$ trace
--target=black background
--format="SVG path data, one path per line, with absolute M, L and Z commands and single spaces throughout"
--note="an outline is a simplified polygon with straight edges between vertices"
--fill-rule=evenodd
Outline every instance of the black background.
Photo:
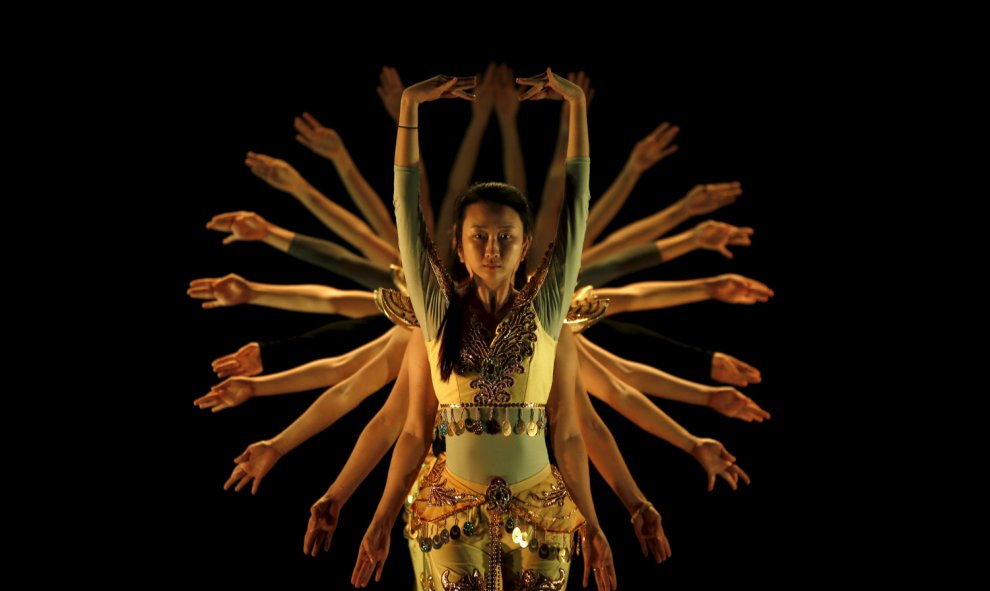
M 739 57 L 688 69 L 645 54 L 625 63 L 609 62 L 591 53 L 512 56 L 457 49 L 429 56 L 335 54 L 320 67 L 295 67 L 270 61 L 237 65 L 208 59 L 180 75 L 185 92 L 177 95 L 179 165 L 188 172 L 172 197 L 178 227 L 167 301 L 185 346 L 171 351 L 179 393 L 171 395 L 181 423 L 178 488 L 166 527 L 181 544 L 182 560 L 165 563 L 172 574 L 195 570 L 236 585 L 268 580 L 343 588 L 348 584 L 358 545 L 383 490 L 388 460 L 383 460 L 346 506 L 329 555 L 307 558 L 301 551 L 309 507 L 335 478 L 362 427 L 384 400 L 388 389 L 373 395 L 339 423 L 282 459 L 264 481 L 256 497 L 221 490 L 236 457 L 249 443 L 274 436 L 309 405 L 318 391 L 250 401 L 242 407 L 216 414 L 198 410 L 190 403 L 216 383 L 209 361 L 248 342 L 296 335 L 335 319 L 248 306 L 208 311 L 183 295 L 189 280 L 235 272 L 251 280 L 275 283 L 322 283 L 348 289 L 358 286 L 258 243 L 219 244 L 223 236 L 203 228 L 213 214 L 243 209 L 256 211 L 274 223 L 305 233 L 335 239 L 290 196 L 271 189 L 243 166 L 248 149 L 287 160 L 331 199 L 356 212 L 331 164 L 296 142 L 291 118 L 307 111 L 338 131 L 367 180 L 390 205 L 394 127 L 375 92 L 381 65 L 395 65 L 406 85 L 439 73 L 464 75 L 482 71 L 490 58 L 508 62 L 519 76 L 537 74 L 549 64 L 558 74 L 584 68 L 597 92 L 589 111 L 592 153 L 592 204 L 616 176 L 634 144 L 664 120 L 680 126 L 679 151 L 646 173 L 606 233 L 668 205 L 697 183 L 739 180 L 745 192 L 736 203 L 707 217 L 756 229 L 752 247 L 735 247 L 732 261 L 703 250 L 617 282 L 693 278 L 733 271 L 764 281 L 778 292 L 768 305 L 734 306 L 710 302 L 616 318 L 641 324 L 685 342 L 730 353 L 762 369 L 765 383 L 743 389 L 774 416 L 765 424 L 748 424 L 699 408 L 661 401 L 662 407 L 694 434 L 721 440 L 754 480 L 733 493 L 722 480 L 707 494 L 704 473 L 691 457 L 643 432 L 596 400 L 596 406 L 615 436 L 636 480 L 662 514 L 674 557 L 659 567 L 641 556 L 624 508 L 594 470 L 592 484 L 596 507 L 613 549 L 620 586 L 646 581 L 657 586 L 780 580 L 783 564 L 801 560 L 819 535 L 810 524 L 815 513 L 802 480 L 807 473 L 802 440 L 811 426 L 802 408 L 794 361 L 803 345 L 794 338 L 801 276 L 781 263 L 797 247 L 784 231 L 797 195 L 789 192 L 790 170 L 809 123 L 797 107 L 797 92 L 784 71 Z M 463 101 L 442 101 L 421 106 L 420 135 L 435 204 L 442 195 L 449 168 L 471 112 Z M 527 165 L 529 192 L 537 201 L 555 136 L 560 104 L 546 101 L 521 105 L 519 124 Z M 397 528 L 380 588 L 409 589 L 411 572 L 404 542 Z M 476 169 L 476 179 L 501 179 L 500 147 L 494 115 Z M 579 576 L 580 560 L 570 570 Z

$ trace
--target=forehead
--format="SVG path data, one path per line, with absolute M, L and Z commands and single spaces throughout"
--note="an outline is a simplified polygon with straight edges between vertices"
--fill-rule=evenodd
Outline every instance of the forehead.
M 522 222 L 518 213 L 509 206 L 487 202 L 479 202 L 468 205 L 465 209 L 464 228 L 471 228 L 477 226 L 502 228 L 503 227 L 522 228 Z

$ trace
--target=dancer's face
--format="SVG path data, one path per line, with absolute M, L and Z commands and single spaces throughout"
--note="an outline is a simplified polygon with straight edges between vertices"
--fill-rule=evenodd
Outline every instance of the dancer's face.
M 490 289 L 496 289 L 512 282 L 516 272 L 530 246 L 530 238 L 524 234 L 523 225 L 519 215 L 515 210 L 508 206 L 486 202 L 477 202 L 466 206 L 457 253 L 459 258 L 465 264 L 473 278 Z

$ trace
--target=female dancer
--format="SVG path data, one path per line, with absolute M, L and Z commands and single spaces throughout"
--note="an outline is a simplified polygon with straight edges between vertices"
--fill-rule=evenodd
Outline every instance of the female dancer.
M 556 241 L 530 281 L 516 293 L 512 282 L 531 243 L 528 202 L 515 188 L 497 182 L 474 186 L 457 201 L 456 253 L 469 279 L 458 288 L 440 263 L 423 224 L 418 202 L 418 104 L 444 97 L 472 98 L 466 93 L 477 81 L 438 76 L 406 89 L 402 99 L 396 150 L 395 204 L 401 254 L 410 296 L 425 339 L 409 342 L 409 363 L 429 363 L 436 397 L 410 373 L 410 404 L 405 426 L 394 451 L 384 496 L 362 543 L 351 582 L 364 587 L 375 569 L 380 578 L 392 523 L 431 443 L 434 424 L 443 433 L 482 435 L 448 437 L 446 462 L 438 461 L 411 507 L 410 529 L 421 532 L 434 576 L 439 574 L 444 587 L 482 584 L 491 590 L 519 583 L 552 582 L 558 588 L 565 583 L 571 534 L 583 525 L 586 569 L 593 568 L 599 588 L 610 589 L 616 580 L 610 550 L 597 521 L 588 485 L 587 457 L 573 405 L 575 368 L 570 364 L 554 364 L 558 338 L 564 347 L 574 347 L 572 335 L 560 329 L 576 282 L 588 208 L 588 139 L 585 96 L 580 87 L 548 71 L 543 75 L 518 81 L 532 87 L 519 98 L 555 98 L 568 100 L 571 120 L 568 159 L 569 193 L 562 206 Z M 520 526 L 563 549 L 560 553 L 522 551 Z M 545 427 L 548 413 L 554 418 L 549 425 L 561 471 L 551 469 L 544 439 L 536 437 Z M 486 535 L 451 536 L 448 521 L 463 522 L 465 533 Z M 509 529 L 517 546 L 502 555 L 503 531 Z M 427 551 L 426 536 L 434 541 Z

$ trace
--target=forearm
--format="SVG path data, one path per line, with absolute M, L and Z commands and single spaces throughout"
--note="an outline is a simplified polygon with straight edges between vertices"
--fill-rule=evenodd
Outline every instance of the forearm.
M 420 205 L 425 225 L 430 236 L 436 236 L 435 229 L 435 221 L 427 175 L 424 162 L 421 156 L 418 166 L 420 173 L 419 185 L 420 187 Z
M 585 441 L 578 430 L 565 434 L 553 434 L 553 446 L 559 469 L 566 483 L 571 496 L 581 513 L 585 517 L 588 526 L 594 529 L 600 529 L 591 494 L 588 464 L 588 456 L 586 452 Z
M 687 217 L 682 213 L 683 209 L 679 205 L 674 205 L 646 218 L 628 225 L 610 235 L 604 240 L 585 251 L 583 258 L 585 264 L 609 257 L 626 248 L 647 243 L 661 236 L 684 221 Z
M 585 339 L 580 342 L 592 356 L 610 373 L 618 380 L 644 393 L 663 398 L 696 405 L 707 406 L 711 400 L 710 387 L 685 380 L 650 366 L 621 358 Z
M 581 156 L 586 157 L 590 156 L 590 144 L 587 120 L 587 103 L 586 98 L 583 93 L 579 97 L 573 100 L 569 101 L 569 127 L 567 157 L 568 159 Z
M 633 511 L 646 500 L 645 496 L 639 488 L 632 476 L 613 436 L 598 414 L 592 408 L 591 415 L 582 422 L 582 434 L 587 445 L 587 450 L 589 458 L 629 512 Z M 575 395 L 587 397 L 587 393 L 580 392 Z
M 521 142 L 518 130 L 517 121 L 515 117 L 498 118 L 502 142 L 503 165 L 506 182 L 520 190 L 523 194 L 527 195 L 525 167 Z
M 337 384 L 325 392 L 295 421 L 272 440 L 277 449 L 284 454 L 294 449 L 310 438 L 323 431 L 349 412 L 367 397 L 395 378 L 399 368 L 389 363 L 386 355 L 379 354 L 360 370 L 349 378 Z
M 698 249 L 698 244 L 691 229 L 668 238 L 657 240 L 655 243 L 657 249 L 660 253 L 661 258 L 666 262 Z
M 392 264 L 398 261 L 398 254 L 397 249 L 375 235 L 368 226 L 356 216 L 324 196 L 309 183 L 305 183 L 294 191 L 293 195 L 331 230 L 350 243 L 372 261 L 384 265 Z
M 671 307 L 710 299 L 709 279 L 697 279 L 682 281 L 659 281 L 634 283 L 626 286 L 613 288 L 599 288 L 595 290 L 596 295 L 610 299 L 609 307 L 606 311 L 606 316 L 626 312 L 657 309 Z
M 382 336 L 358 348 L 343 355 L 317 360 L 292 369 L 268 375 L 251 378 L 255 387 L 255 396 L 263 396 L 299 392 L 328 386 L 341 382 L 350 377 L 381 352 L 381 347 L 386 346 L 394 332 L 402 329 L 394 328 Z
M 640 173 L 626 165 L 620 173 L 602 196 L 596 202 L 589 215 L 588 227 L 585 240 L 585 249 L 590 248 L 592 244 L 604 230 L 619 211 L 640 178 Z
M 375 514 L 375 519 L 388 524 L 393 523 L 403 503 L 403 500 L 412 486 L 419 472 L 420 466 L 430 447 L 431 441 L 425 434 L 416 435 L 404 429 L 397 441 L 390 465 L 384 493 Z
M 350 317 L 361 317 L 379 313 L 372 293 L 367 291 L 347 291 L 319 285 L 276 285 L 251 282 L 252 291 L 251 304 L 301 312 L 332 314 L 339 314 Z
M 348 278 L 369 290 L 373 290 L 379 287 L 394 287 L 389 267 L 375 263 L 362 256 L 354 254 L 338 244 L 329 241 L 295 233 L 288 250 L 289 255 L 337 274 Z
M 328 495 L 338 498 L 342 505 L 349 499 L 364 480 L 377 465 L 395 442 L 402 430 L 404 413 L 393 412 L 387 408 L 391 401 L 391 396 L 389 401 L 364 428 L 354 448 L 341 472 L 328 490 Z
M 390 245 L 397 245 L 397 235 L 395 225 L 382 200 L 365 179 L 346 150 L 342 156 L 334 160 L 335 167 L 348 193 L 362 214 L 380 238 Z
M 263 242 L 283 252 L 288 252 L 296 234 L 278 226 L 269 223 L 266 229 L 267 232 Z
M 533 244 L 527 256 L 527 268 L 531 269 L 536 267 L 551 241 L 556 234 L 557 216 L 566 193 L 566 172 L 565 167 L 568 136 L 568 129 L 566 125 L 562 125 L 556 143 L 554 154 L 547 173 L 535 225 Z

